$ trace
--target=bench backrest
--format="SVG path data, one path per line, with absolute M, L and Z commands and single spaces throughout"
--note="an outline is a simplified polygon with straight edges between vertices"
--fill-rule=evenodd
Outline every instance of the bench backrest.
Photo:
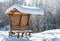
M 22 28 L 21 26 L 25 26 L 27 27 L 22 27 L 24 28 L 22 29 L 27 29 L 28 28 L 27 25 L 29 25 L 29 19 L 30 15 L 28 14 L 13 14 L 10 16 L 11 24 L 10 24 L 13 29 L 17 29 L 17 30 Z

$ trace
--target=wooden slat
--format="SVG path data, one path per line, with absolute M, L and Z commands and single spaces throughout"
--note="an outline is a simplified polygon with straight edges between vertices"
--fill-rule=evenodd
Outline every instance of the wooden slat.
M 29 24 L 29 15 L 27 14 L 22 14 L 21 23 L 21 25 L 25 25 Z
M 29 30 L 31 28 L 27 25 L 25 26 L 13 26 L 12 30 Z
M 29 16 L 28 14 L 28 18 L 27 25 L 29 25 L 30 14 Z
M 12 24 L 10 23 L 12 23 L 11 19 L 11 15 L 9 15 L 10 27 L 10 31 L 9 35 L 13 34 L 12 33 Z
M 21 25 L 21 23 L 22 13 L 20 16 L 19 25 Z
M 11 17 L 12 25 L 15 26 L 15 25 L 19 26 L 19 22 L 20 18 L 19 19 L 20 15 L 14 15 L 12 16 Z

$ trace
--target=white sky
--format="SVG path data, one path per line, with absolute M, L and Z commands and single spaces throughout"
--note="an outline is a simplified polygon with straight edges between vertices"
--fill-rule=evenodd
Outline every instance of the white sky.
M 33 0 L 25 0 L 27 4 L 33 2 Z
M 8 1 L 10 0 L 0 0 L 0 2 L 3 2 Z
M 0 0 L 0 2 L 3 2 L 5 0 Z
M 25 0 L 27 4 L 32 2 L 32 0 Z M 0 2 L 3 2 L 8 1 L 10 0 L 0 0 Z

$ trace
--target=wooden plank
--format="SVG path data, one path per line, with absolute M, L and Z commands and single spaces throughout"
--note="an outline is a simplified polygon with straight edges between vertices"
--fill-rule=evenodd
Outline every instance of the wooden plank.
M 10 21 L 10 31 L 9 35 L 12 36 L 11 33 L 12 35 L 12 24 L 11 23 L 12 23 L 11 19 L 11 15 L 9 15 L 9 20 L 10 18 L 9 22 Z
M 28 18 L 27 25 L 29 25 L 30 14 L 29 13 Z
M 19 26 L 19 22 L 20 18 L 19 19 L 20 15 L 16 14 L 18 15 L 14 14 L 15 15 L 11 16 L 12 25 L 15 26 Z
M 12 26 L 12 29 L 15 30 L 29 30 L 31 28 L 27 25 L 25 26 Z
M 28 14 L 22 14 L 21 23 L 21 25 L 27 25 L 28 17 L 29 19 Z
M 20 18 L 19 23 L 19 27 L 21 24 L 22 13 L 21 15 L 20 13 L 20 17 L 18 18 Z

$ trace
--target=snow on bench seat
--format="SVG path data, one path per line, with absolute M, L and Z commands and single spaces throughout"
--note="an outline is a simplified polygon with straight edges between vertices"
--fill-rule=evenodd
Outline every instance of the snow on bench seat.
M 13 30 L 11 31 L 16 33 L 20 32 L 19 33 L 25 32 L 29 33 L 27 32 L 32 32 L 32 30 Z
M 35 14 L 44 15 L 44 11 L 41 9 L 37 7 L 33 7 L 20 5 L 15 4 L 15 5 L 12 6 L 6 10 L 5 14 L 9 13 L 11 10 L 15 8 L 22 13 L 33 14 Z

